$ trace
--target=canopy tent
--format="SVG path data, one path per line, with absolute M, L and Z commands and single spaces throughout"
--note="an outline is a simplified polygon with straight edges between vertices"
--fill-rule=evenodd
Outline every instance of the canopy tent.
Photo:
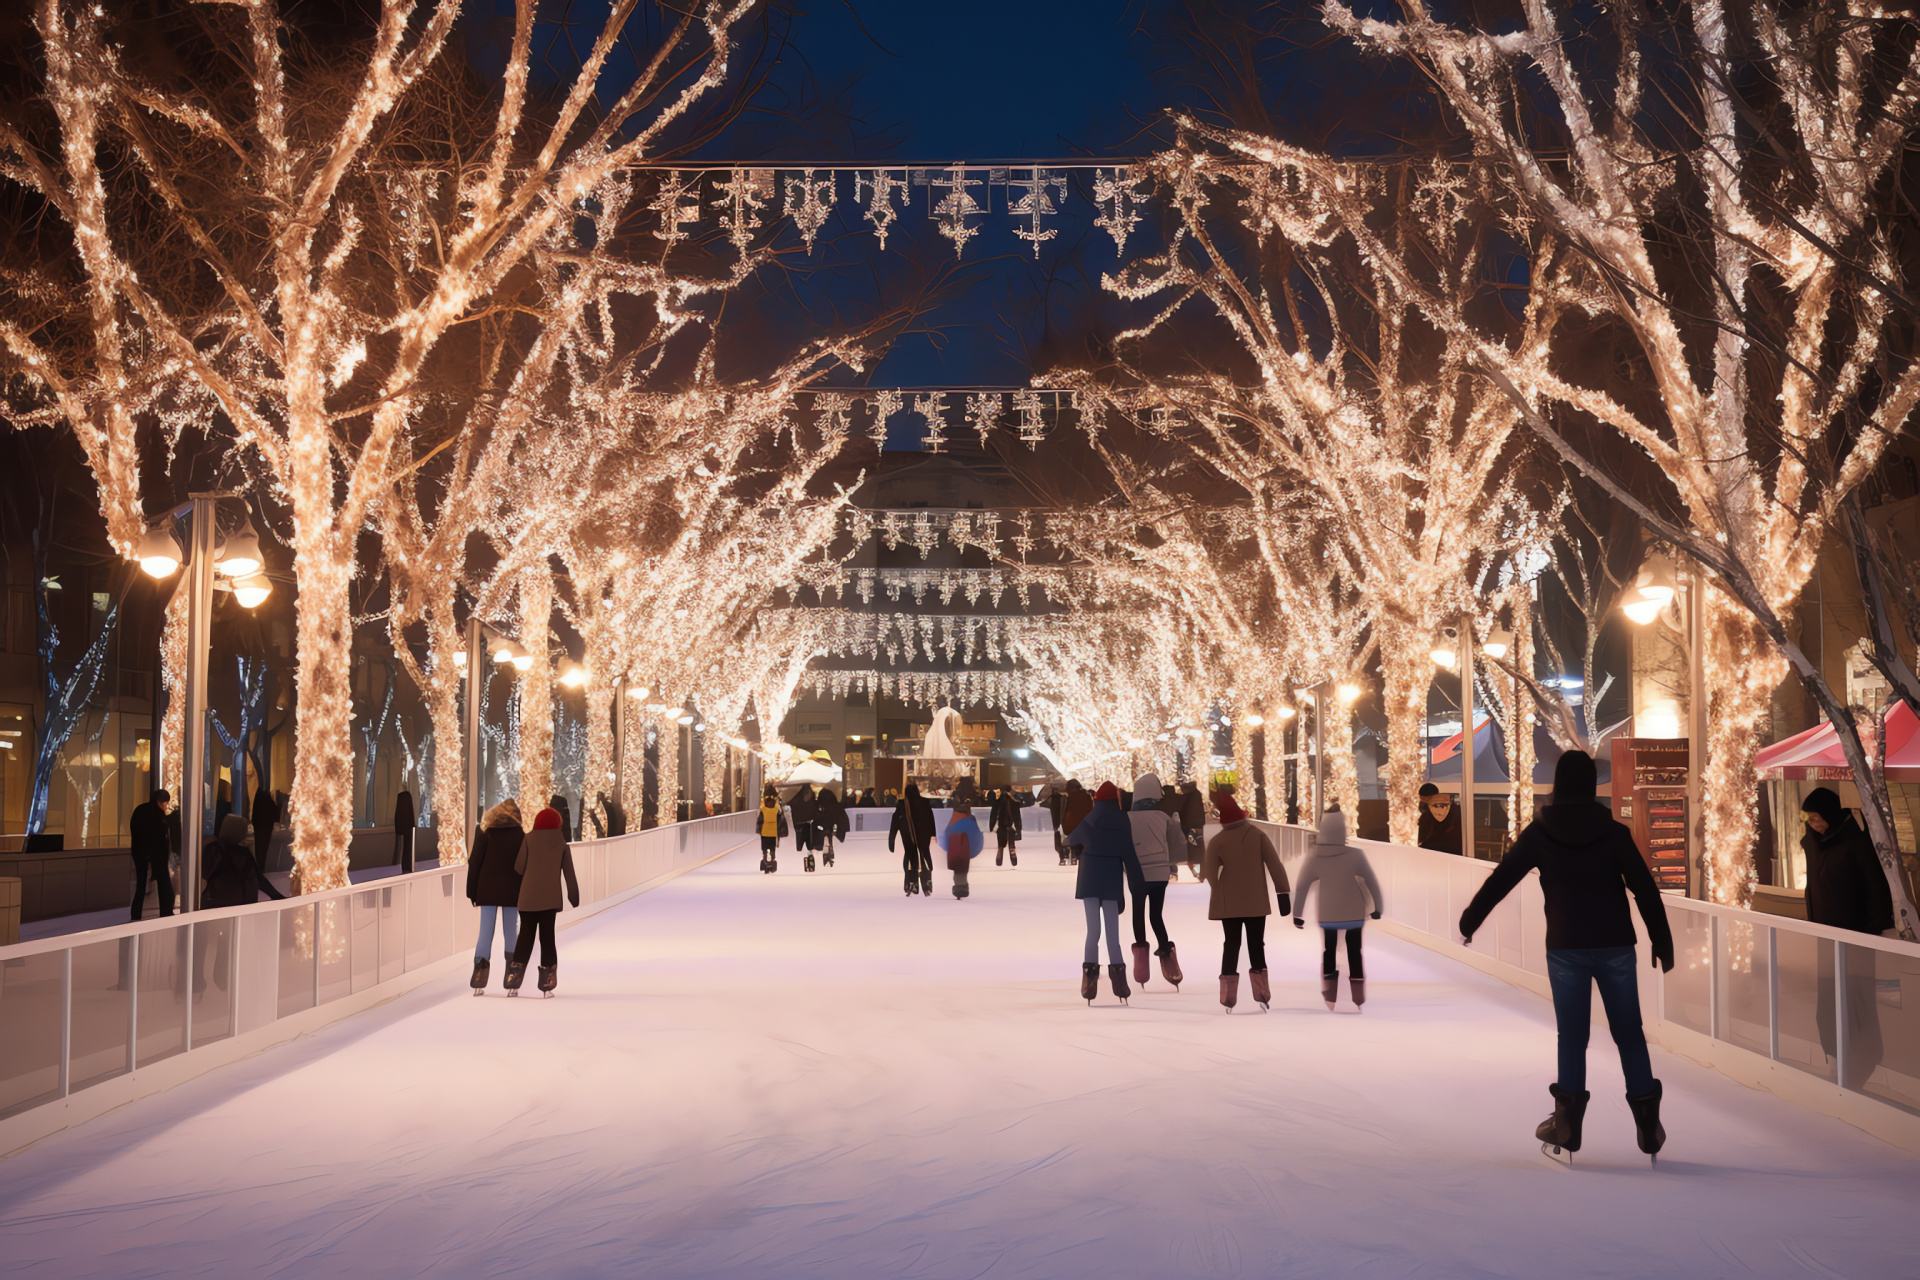
M 1487 712 L 1476 710 L 1474 769 L 1476 789 L 1483 784 L 1505 784 L 1510 781 L 1507 770 L 1507 748 L 1504 726 L 1493 720 Z M 1458 731 L 1436 743 L 1430 751 L 1426 776 L 1428 781 L 1458 783 L 1461 777 L 1460 750 L 1464 734 Z M 1561 749 L 1542 725 L 1536 723 L 1534 730 L 1535 763 L 1532 780 L 1538 785 L 1551 785 Z M 1595 759 L 1599 785 L 1610 783 L 1611 752 L 1601 751 Z M 1584 707 L 1575 712 L 1585 730 Z
M 1823 723 L 1763 749 L 1756 758 L 1756 768 L 1762 778 L 1772 780 L 1851 779 L 1853 775 L 1842 751 L 1838 734 L 1830 723 Z M 1920 782 L 1920 724 L 1911 708 L 1900 701 L 1886 717 L 1886 778 L 1891 781 Z M 1862 738 L 1868 737 L 1868 726 L 1862 726 Z

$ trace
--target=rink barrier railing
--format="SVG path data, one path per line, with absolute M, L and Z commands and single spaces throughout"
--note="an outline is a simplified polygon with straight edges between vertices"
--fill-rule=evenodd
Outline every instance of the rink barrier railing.
M 1841 1118 L 1896 1145 L 1920 1151 L 1920 945 L 1667 894 L 1663 897 L 1675 941 L 1675 968 L 1664 976 L 1653 966 L 1643 927 L 1639 945 L 1642 1010 L 1651 1040 L 1745 1083 Z M 1537 873 L 1532 873 L 1492 912 L 1469 947 L 1459 942 L 1458 919 L 1497 863 L 1387 843 L 1361 840 L 1386 896 L 1382 922 L 1393 932 L 1548 998 L 1544 906 Z M 1291 877 L 1315 838 L 1308 828 L 1260 822 L 1273 837 Z M 1596 999 L 1595 1021 L 1605 1021 Z
M 435 976 L 464 971 L 477 938 L 480 911 L 466 899 L 464 863 L 274 902 L 202 911 L 0 947 L 0 1156 L 106 1111 L 388 1000 Z M 752 813 L 724 815 L 571 845 L 581 896 L 581 908 L 562 911 L 561 928 L 754 841 Z

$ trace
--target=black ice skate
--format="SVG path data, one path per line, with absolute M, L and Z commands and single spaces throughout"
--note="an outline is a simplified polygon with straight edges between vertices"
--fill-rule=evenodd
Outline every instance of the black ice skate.
M 1099 973 L 1099 965 L 1095 962 L 1084 962 L 1081 984 L 1081 996 L 1090 1005 L 1097 994 Z
M 1125 965 L 1116 963 L 1107 965 L 1108 974 L 1113 993 L 1124 1006 L 1132 993 L 1127 981 Z
M 1548 1086 L 1556 1104 L 1554 1113 L 1536 1128 L 1536 1138 L 1541 1141 L 1543 1154 L 1570 1166 L 1572 1154 L 1581 1148 L 1584 1113 L 1590 1100 L 1590 1092 L 1584 1091 L 1577 1095 L 1569 1094 L 1556 1083 Z
M 1269 1011 L 1271 996 L 1268 972 L 1264 968 L 1249 971 L 1250 993 L 1255 1001 L 1259 1003 L 1264 1011 Z
M 1350 981 L 1350 990 L 1353 1001 L 1357 1009 L 1365 1005 L 1366 999 L 1366 979 L 1359 977 L 1352 977 Z
M 1157 951 L 1163 978 L 1173 986 L 1177 992 L 1183 979 L 1183 975 L 1177 960 L 1174 943 L 1169 942 Z
M 1237 1002 L 1239 980 L 1238 973 L 1220 976 L 1220 989 L 1219 1000 L 1227 1012 L 1231 1013 Z
M 557 987 L 557 964 L 540 966 L 538 972 L 538 988 L 545 998 L 552 998 L 554 992 Z
M 803 860 L 803 868 L 805 872 L 810 873 L 814 872 L 816 868 L 815 859 L 813 853 L 808 853 Z
M 476 997 L 483 995 L 485 988 L 488 984 L 490 972 L 490 960 L 486 958 L 476 958 L 470 984 Z
M 1131 945 L 1132 972 L 1133 981 L 1144 989 L 1149 979 L 1150 973 L 1149 948 L 1145 942 L 1137 942 Z
M 1337 1001 L 1338 985 L 1338 971 L 1322 976 L 1322 994 L 1324 1003 L 1330 1012 L 1335 1010 Z
M 996 851 L 996 860 L 995 864 L 997 867 L 1004 865 L 1005 850 L 1004 846 Z
M 526 964 L 513 960 L 509 960 L 502 984 L 510 996 L 517 997 L 525 975 Z
M 1627 1102 L 1635 1120 L 1637 1141 L 1641 1151 L 1649 1155 L 1651 1162 L 1657 1166 L 1657 1157 L 1666 1140 L 1666 1133 L 1658 1115 L 1663 1095 L 1663 1083 L 1656 1078 L 1652 1093 L 1639 1098 L 1628 1097 Z
M 1017 867 L 1018 863 L 1017 850 L 1010 847 L 1008 856 L 1013 867 Z

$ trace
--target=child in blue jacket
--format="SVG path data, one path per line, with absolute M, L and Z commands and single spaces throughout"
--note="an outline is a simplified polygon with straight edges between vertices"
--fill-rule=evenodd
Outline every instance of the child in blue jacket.
M 961 803 L 953 806 L 953 816 L 946 830 L 944 841 L 949 869 L 953 872 L 953 895 L 959 900 L 969 896 L 968 872 L 971 859 L 981 854 L 983 835 L 969 805 Z

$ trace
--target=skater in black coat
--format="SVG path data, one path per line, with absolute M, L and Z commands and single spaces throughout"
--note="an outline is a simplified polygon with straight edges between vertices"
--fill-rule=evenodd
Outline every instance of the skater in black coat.
M 478 992 L 487 985 L 496 918 L 503 917 L 503 957 L 512 955 L 518 936 L 518 905 L 522 878 L 515 866 L 524 837 L 517 800 L 509 798 L 485 813 L 469 859 L 466 887 L 468 899 L 480 908 L 481 913 L 471 986 Z
M 1000 865 L 1003 857 L 1011 857 L 1013 867 L 1018 865 L 1017 844 L 1023 831 L 1023 823 L 1020 800 L 1016 793 L 1004 788 L 996 792 L 989 816 L 996 839 L 996 865 Z
M 1545 909 L 1547 961 L 1558 1030 L 1558 1080 L 1550 1088 L 1556 1112 L 1536 1130 L 1541 1143 L 1569 1152 L 1579 1150 L 1583 1117 L 1590 1095 L 1585 1087 L 1585 1056 L 1590 1032 L 1592 990 L 1597 983 L 1626 1077 L 1627 1093 L 1642 1151 L 1655 1156 L 1666 1138 L 1658 1117 L 1662 1083 L 1654 1077 L 1641 1019 L 1636 973 L 1635 936 L 1627 899 L 1631 891 L 1649 934 L 1655 965 L 1670 973 L 1674 964 L 1674 944 L 1661 895 L 1631 834 L 1596 798 L 1596 770 L 1590 755 L 1570 750 L 1557 763 L 1552 801 L 1526 829 L 1469 904 L 1458 923 L 1462 937 L 1469 943 L 1490 912 L 1529 872 L 1538 868 Z
M 930 851 L 934 836 L 935 825 L 932 805 L 921 796 L 917 783 L 908 783 L 905 789 L 905 795 L 895 808 L 889 832 L 888 844 L 889 852 L 894 851 L 896 838 L 903 842 L 903 866 L 906 894 L 922 893 L 930 897 L 932 892 L 931 859 Z
M 847 838 L 850 822 L 846 809 L 831 788 L 823 787 L 819 793 L 818 806 L 815 817 L 816 831 L 823 848 L 823 863 L 830 868 L 834 863 L 834 844 Z
M 797 853 L 817 848 L 813 829 L 820 804 L 811 784 L 804 784 L 789 805 Z
M 1822 786 L 1809 793 L 1801 806 L 1807 829 L 1800 842 L 1806 865 L 1805 904 L 1809 921 L 1832 927 L 1878 934 L 1894 926 L 1891 890 L 1869 836 L 1843 806 L 1837 793 Z

